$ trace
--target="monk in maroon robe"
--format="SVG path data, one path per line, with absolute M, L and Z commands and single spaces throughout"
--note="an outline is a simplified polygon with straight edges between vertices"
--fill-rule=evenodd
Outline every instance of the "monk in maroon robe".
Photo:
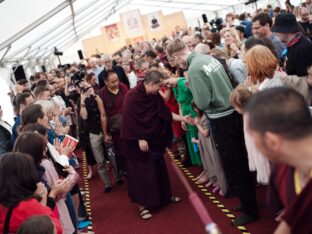
M 165 104 L 162 97 L 159 94 L 162 84 L 163 75 L 158 71 L 149 71 L 145 77 L 145 81 L 139 84 L 133 89 L 129 91 L 124 101 L 123 110 L 123 115 L 121 129 L 121 136 L 123 144 L 123 149 L 127 158 L 127 167 L 128 193 L 131 201 L 140 205 L 140 212 L 141 218 L 146 219 L 151 218 L 150 209 L 158 208 L 179 200 L 178 198 L 172 196 L 169 178 L 164 157 L 166 147 L 170 146 L 172 139 L 172 115 L 169 108 Z
M 124 157 L 122 153 L 122 146 L 120 143 L 120 127 L 122 115 L 122 108 L 125 97 L 128 91 L 128 87 L 124 84 L 120 82 L 116 73 L 111 70 L 107 70 L 104 79 L 105 85 L 98 93 L 103 102 L 104 106 L 108 119 L 108 130 L 112 137 L 115 149 L 116 161 L 119 176 L 125 175 L 126 170 L 125 161 Z

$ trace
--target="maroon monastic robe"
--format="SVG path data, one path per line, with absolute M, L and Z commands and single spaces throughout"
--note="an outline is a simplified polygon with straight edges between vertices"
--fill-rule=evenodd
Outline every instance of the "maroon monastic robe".
M 108 90 L 106 86 L 101 89 L 98 93 L 104 104 L 105 109 L 107 116 L 112 117 L 122 112 L 122 109 L 124 98 L 126 95 L 129 89 L 128 88 L 125 84 L 121 83 L 119 85 L 119 91 L 116 95 L 112 93 L 109 91 Z
M 169 109 L 164 103 L 163 99 L 159 94 L 155 95 L 147 95 L 144 84 L 140 83 L 133 89 L 129 91 L 125 99 L 123 107 L 123 115 L 121 129 L 121 136 L 123 144 L 124 155 L 127 159 L 127 168 L 128 190 L 131 201 L 139 204 L 149 209 L 160 207 L 169 204 L 172 195 L 171 190 L 170 183 L 164 158 L 165 148 L 171 144 L 172 138 L 172 115 Z M 149 152 L 141 152 L 138 142 L 140 140 L 147 140 L 149 147 Z
M 283 218 L 288 225 L 290 226 L 291 230 L 292 233 L 305 234 L 311 234 L 312 232 L 312 227 L 311 223 L 312 219 L 312 178 L 308 183 L 302 191 L 286 210 L 284 216 L 283 214 Z
M 128 141 L 134 141 L 138 143 L 136 144 L 128 146 L 130 150 L 140 151 L 136 155 L 132 155 L 137 159 L 145 160 L 147 154 L 139 150 L 138 140 L 146 140 L 151 148 L 157 151 L 164 151 L 166 147 L 170 146 L 172 139 L 172 115 L 169 108 L 165 104 L 163 99 L 159 94 L 155 95 L 147 95 L 143 83 L 137 85 L 134 89 L 130 90 L 124 101 L 123 110 L 123 114 L 121 132 L 121 139 Z

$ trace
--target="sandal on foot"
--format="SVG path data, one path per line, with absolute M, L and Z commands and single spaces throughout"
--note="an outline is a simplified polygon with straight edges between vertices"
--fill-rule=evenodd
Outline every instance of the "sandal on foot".
M 201 184 L 205 183 L 209 180 L 207 176 L 205 175 L 203 176 L 194 183 L 197 184 Z
M 181 201 L 181 198 L 176 196 L 172 196 L 171 199 L 172 204 L 173 203 L 177 203 Z
M 211 187 L 214 183 L 210 181 L 204 186 L 207 188 Z
M 219 191 L 221 189 L 219 188 L 221 187 L 217 186 L 213 188 L 212 192 L 215 193 Z
M 86 178 L 86 179 L 90 180 L 92 177 L 93 176 L 92 173 L 89 173 Z
M 140 208 L 139 210 L 140 214 L 139 214 L 142 219 L 145 220 L 152 218 L 152 216 L 149 210 L 145 208 Z
M 225 194 L 222 189 L 219 191 L 219 195 L 223 197 L 225 196 Z

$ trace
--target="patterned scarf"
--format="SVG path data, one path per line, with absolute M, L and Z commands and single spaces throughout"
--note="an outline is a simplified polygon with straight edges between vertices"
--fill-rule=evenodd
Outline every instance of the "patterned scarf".
M 297 33 L 296 33 L 294 37 L 294 38 L 291 39 L 287 44 L 287 48 L 291 47 L 297 43 L 301 37 L 303 35 L 301 31 Z

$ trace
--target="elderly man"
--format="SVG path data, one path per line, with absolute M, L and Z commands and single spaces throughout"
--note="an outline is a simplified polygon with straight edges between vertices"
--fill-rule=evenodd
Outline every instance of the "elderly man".
M 107 75 L 107 70 L 112 70 L 117 74 L 119 81 L 123 83 L 129 88 L 130 84 L 127 76 L 124 70 L 121 66 L 117 65 L 113 65 L 111 57 L 108 55 L 102 55 L 102 60 L 104 65 L 104 69 L 99 75 L 99 84 L 101 88 L 105 86 L 105 78 Z
M 199 45 L 198 43 L 194 49 L 195 52 L 202 54 L 206 54 L 206 55 L 210 54 L 210 48 L 207 44 L 201 43 L 199 43 Z
M 89 63 L 90 69 L 86 72 L 89 73 L 94 73 L 96 76 L 96 83 L 99 84 L 100 84 L 99 78 L 99 74 L 103 71 L 103 67 L 98 66 L 98 61 L 99 59 L 95 57 L 91 57 L 89 61 Z
M 312 120 L 310 112 L 302 95 L 291 88 L 280 87 L 268 89 L 257 94 L 250 99 L 245 110 L 244 119 L 246 130 L 253 139 L 259 151 L 271 161 L 275 163 L 282 163 L 295 168 L 294 177 L 293 176 L 296 189 L 297 197 L 286 209 L 282 217 L 283 220 L 274 233 L 277 234 L 285 234 L 296 233 L 305 234 L 312 233 L 311 217 L 312 213 L 312 181 L 311 177 L 312 173 Z M 282 193 L 282 190 L 278 192 Z
M 312 42 L 312 25 L 309 20 L 310 15 L 308 9 L 304 7 L 301 7 L 300 10 L 300 20 L 299 22 L 302 27 L 304 31 L 304 33 Z
M 274 24 L 270 31 L 277 33 L 276 34 L 283 42 L 287 43 L 287 50 L 286 71 L 288 75 L 306 76 L 308 67 L 312 65 L 312 43 L 301 31 L 297 21 L 294 15 L 290 13 L 284 13 L 277 16 Z
M 186 44 L 190 51 L 193 51 L 193 43 L 192 36 L 186 35 L 182 37 L 182 39 L 185 44 Z

